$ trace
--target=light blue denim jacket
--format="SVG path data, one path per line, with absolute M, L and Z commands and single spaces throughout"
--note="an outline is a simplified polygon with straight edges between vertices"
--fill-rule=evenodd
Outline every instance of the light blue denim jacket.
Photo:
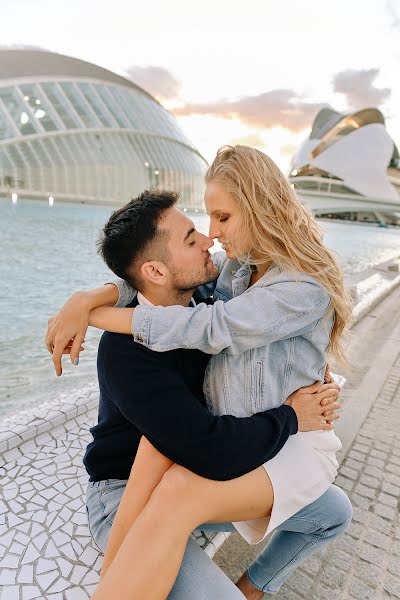
M 240 417 L 280 406 L 293 391 L 319 380 L 323 382 L 326 363 L 326 351 L 334 319 L 330 306 L 330 296 L 321 284 L 307 274 L 286 272 L 274 266 L 252 286 L 248 288 L 251 275 L 250 267 L 228 259 L 223 251 L 213 255 L 213 259 L 220 272 L 218 280 L 197 290 L 205 295 L 214 294 L 214 305 L 199 304 L 195 307 L 172 306 L 168 307 L 139 306 L 134 310 L 134 340 L 155 351 L 165 351 L 178 348 L 195 348 L 212 355 L 205 375 L 204 392 L 209 409 L 215 414 L 232 414 Z M 125 306 L 131 302 L 137 292 L 122 280 L 118 280 L 119 296 L 118 306 Z

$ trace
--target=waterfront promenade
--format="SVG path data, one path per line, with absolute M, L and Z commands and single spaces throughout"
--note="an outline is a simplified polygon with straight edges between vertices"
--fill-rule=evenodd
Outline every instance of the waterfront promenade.
M 275 596 L 276 600 L 294 600 L 379 599 L 400 598 L 400 527 L 398 502 L 400 493 L 400 344 L 400 286 L 397 287 L 354 326 L 350 348 L 351 373 L 342 394 L 344 407 L 341 421 L 336 426 L 343 443 L 340 472 L 337 482 L 350 495 L 354 508 L 354 520 L 348 532 L 323 552 L 306 562 Z M 47 600 L 83 600 L 88 598 L 95 588 L 102 559 L 91 538 L 87 527 L 84 503 L 86 476 L 82 466 L 82 455 L 90 437 L 88 430 L 97 417 L 98 392 L 94 383 L 81 390 L 74 397 L 70 394 L 2 420 L 0 426 L 0 600 L 30 600 L 38 597 Z M 235 533 L 219 548 L 226 536 L 220 535 L 209 541 L 199 534 L 199 541 L 233 580 L 237 579 L 251 559 L 260 551 L 261 546 L 248 546 Z M 387 276 L 393 284 L 398 273 Z

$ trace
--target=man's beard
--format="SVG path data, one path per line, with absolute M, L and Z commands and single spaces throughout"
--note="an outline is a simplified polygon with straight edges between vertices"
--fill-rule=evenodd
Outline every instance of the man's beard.
M 214 281 L 218 277 L 219 273 L 211 260 L 205 264 L 202 269 L 194 270 L 189 273 L 186 271 L 175 269 L 172 272 L 173 285 L 175 290 L 178 294 L 183 294 L 194 290 L 198 287 Z

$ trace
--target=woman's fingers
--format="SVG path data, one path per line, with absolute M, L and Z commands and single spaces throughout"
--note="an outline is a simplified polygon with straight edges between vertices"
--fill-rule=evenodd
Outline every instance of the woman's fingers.
M 54 317 L 52 317 L 48 319 L 48 326 L 45 338 L 45 343 L 46 347 L 50 354 L 51 352 L 52 354 L 53 344 L 53 340 L 54 336 L 53 335 L 53 331 Z
M 330 368 L 329 363 L 327 363 L 325 371 L 324 380 L 325 383 L 330 383 L 333 381 L 330 372 Z
M 54 341 L 54 346 L 52 354 L 52 358 L 54 367 L 56 372 L 56 374 L 58 377 L 62 375 L 62 359 L 63 351 L 65 346 L 65 342 L 61 342 L 56 337 Z
M 71 347 L 66 347 L 63 352 L 63 355 L 69 355 L 71 352 Z M 84 347 L 82 345 L 79 350 L 79 352 L 83 352 L 84 351 Z
M 82 336 L 82 334 L 75 337 L 71 346 L 70 355 L 70 359 L 72 364 L 77 365 L 79 364 L 79 356 L 80 348 L 82 347 L 82 343 L 84 339 L 84 333 Z

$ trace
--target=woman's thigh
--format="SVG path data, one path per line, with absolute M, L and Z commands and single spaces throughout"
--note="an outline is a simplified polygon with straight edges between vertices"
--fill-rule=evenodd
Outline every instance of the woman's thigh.
M 181 515 L 196 516 L 196 525 L 206 521 L 211 523 L 215 522 L 248 520 L 270 516 L 273 504 L 273 488 L 267 473 L 262 466 L 240 477 L 225 481 L 217 481 L 204 478 L 179 465 L 174 465 L 165 474 L 156 491 L 161 503 L 166 502 L 166 507 L 173 505 L 178 508 Z

